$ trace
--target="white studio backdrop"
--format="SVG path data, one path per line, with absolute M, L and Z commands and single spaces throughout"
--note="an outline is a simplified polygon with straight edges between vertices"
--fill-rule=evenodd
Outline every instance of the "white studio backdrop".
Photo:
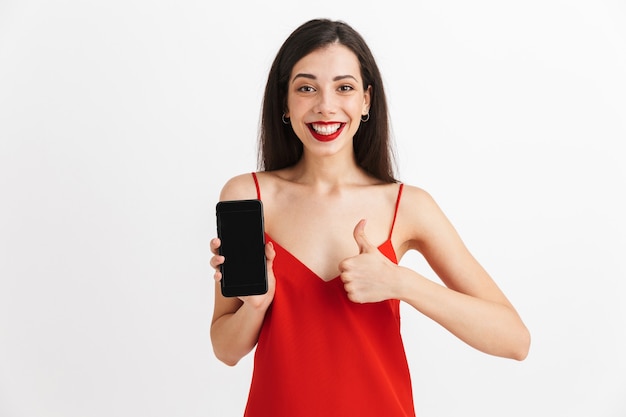
M 252 370 L 252 354 L 231 369 L 214 359 L 208 334 L 214 299 L 209 240 L 215 233 L 214 209 L 221 186 L 229 177 L 256 169 L 256 138 L 262 92 L 269 67 L 282 41 L 298 25 L 315 16 L 346 20 L 365 37 L 378 60 L 386 85 L 402 181 L 428 190 L 444 209 L 468 245 L 518 309 L 534 337 L 529 357 L 522 363 L 477 353 L 413 310 L 403 307 L 403 329 L 419 416 L 515 416 L 622 417 L 626 415 L 626 286 L 625 156 L 626 123 L 626 4 L 622 1 L 420 1 L 416 2 L 322 1 L 311 4 L 288 2 L 112 1 L 105 2 L 0 0 L 0 417 L 148 416 L 153 417 L 241 417 Z M 437 280 L 420 257 L 413 253 L 401 262 Z

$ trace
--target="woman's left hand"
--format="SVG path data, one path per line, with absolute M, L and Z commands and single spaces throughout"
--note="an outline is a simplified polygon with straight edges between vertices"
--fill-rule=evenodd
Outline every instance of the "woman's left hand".
M 397 265 L 392 262 L 379 251 L 377 247 L 370 243 L 365 233 L 366 220 L 362 219 L 356 226 L 354 230 L 354 238 L 359 248 L 359 254 L 353 257 L 347 258 L 340 262 L 339 266 L 340 276 L 348 297 L 352 302 L 361 303 L 377 302 L 394 298 L 394 288 L 395 280 L 393 276 Z

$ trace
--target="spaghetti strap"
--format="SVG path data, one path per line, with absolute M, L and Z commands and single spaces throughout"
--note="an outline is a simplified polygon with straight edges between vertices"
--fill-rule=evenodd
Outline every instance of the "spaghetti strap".
M 388 239 L 390 240 L 391 239 L 396 220 L 397 215 L 400 202 L 404 183 L 400 183 L 398 193 L 397 199 L 395 207 L 394 215 Z
M 250 173 L 252 174 L 254 180 L 257 193 L 257 199 L 260 200 L 261 200 L 260 186 L 259 185 L 257 177 L 255 172 Z

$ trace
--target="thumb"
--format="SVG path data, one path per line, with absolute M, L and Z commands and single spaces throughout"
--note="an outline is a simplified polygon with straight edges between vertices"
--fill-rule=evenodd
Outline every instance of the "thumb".
M 272 263 L 274 259 L 276 254 L 274 246 L 272 242 L 268 242 L 265 246 L 265 251 L 266 259 L 270 264 Z
M 354 238 L 359 248 L 359 252 L 362 253 L 369 252 L 376 249 L 369 241 L 365 233 L 366 219 L 361 219 L 357 224 L 353 232 Z

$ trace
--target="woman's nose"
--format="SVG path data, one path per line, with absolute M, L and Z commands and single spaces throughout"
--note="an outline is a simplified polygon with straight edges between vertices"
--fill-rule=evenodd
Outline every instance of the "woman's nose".
M 324 90 L 320 90 L 318 94 L 318 99 L 315 108 L 315 112 L 320 114 L 325 115 L 335 114 L 337 105 L 336 99 L 335 95 L 333 91 Z

